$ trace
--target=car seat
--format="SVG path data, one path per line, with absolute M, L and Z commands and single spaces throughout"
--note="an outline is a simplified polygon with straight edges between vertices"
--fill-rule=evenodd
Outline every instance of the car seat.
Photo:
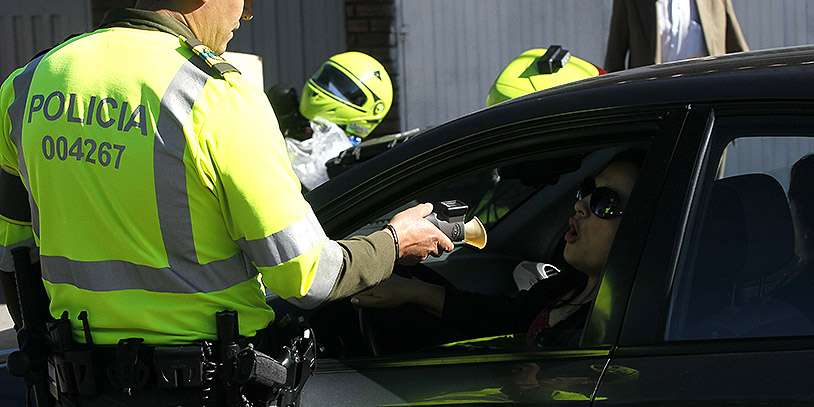
M 764 174 L 749 174 L 715 180 L 708 199 L 696 240 L 688 242 L 696 251 L 689 253 L 685 277 L 690 278 L 689 285 L 681 285 L 679 293 L 686 307 L 683 327 L 688 327 L 680 336 L 688 338 L 718 336 L 725 330 L 732 336 L 771 323 L 770 305 L 761 301 L 767 290 L 762 288 L 769 276 L 776 275 L 793 259 L 793 227 L 786 197 L 780 184 L 771 176 Z M 733 313 L 736 317 L 732 323 L 741 325 L 722 328 L 719 323 L 709 324 L 713 316 Z M 713 332 L 712 325 L 716 325 L 717 333 Z

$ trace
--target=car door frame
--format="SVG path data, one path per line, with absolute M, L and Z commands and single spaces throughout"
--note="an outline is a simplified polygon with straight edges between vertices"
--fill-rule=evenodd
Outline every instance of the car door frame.
M 328 200 L 316 189 L 315 209 L 330 237 L 338 238 L 358 227 L 351 222 L 342 222 L 340 214 L 348 218 L 377 215 L 376 205 L 400 200 L 399 192 L 387 187 L 396 180 L 402 180 L 401 192 L 428 188 L 450 179 L 462 168 L 475 171 L 500 163 L 516 161 L 571 149 L 596 148 L 633 142 L 631 134 L 661 132 L 653 141 L 639 179 L 631 197 L 631 206 L 625 210 L 638 216 L 627 216 L 618 231 L 600 287 L 600 297 L 604 304 L 601 313 L 592 308 L 580 348 L 522 353 L 484 354 L 432 357 L 417 355 L 400 355 L 395 357 L 342 360 L 321 360 L 316 375 L 393 368 L 519 362 L 537 362 L 548 360 L 602 358 L 607 362 L 620 330 L 634 273 L 645 242 L 638 237 L 648 235 L 656 201 L 665 185 L 664 177 L 671 161 L 687 117 L 687 107 L 682 105 L 607 109 L 569 114 L 554 118 L 541 118 L 508 126 L 475 130 L 472 135 L 441 139 L 425 134 L 343 175 L 332 187 L 345 191 L 336 199 Z M 449 158 L 466 156 L 466 162 L 478 162 L 481 166 L 475 167 Z M 420 171 L 423 177 L 405 178 L 405 174 L 413 175 Z M 415 179 L 433 179 L 431 183 L 423 184 Z M 359 179 L 366 172 L 376 174 L 369 178 Z M 456 132 L 455 126 L 446 126 L 447 130 Z M 488 156 L 505 157 L 498 160 Z
M 665 336 L 676 279 L 680 270 L 680 256 L 686 236 L 692 236 L 693 217 L 697 215 L 697 194 L 703 194 L 709 186 L 708 177 L 713 168 L 709 156 L 716 142 L 713 138 L 728 137 L 814 135 L 814 103 L 780 100 L 771 102 L 761 101 L 747 101 L 692 105 L 688 117 L 686 129 L 682 134 L 667 179 L 668 185 L 658 203 L 660 215 L 655 217 L 630 295 L 629 301 L 618 344 L 612 351 L 611 364 L 635 361 L 658 360 L 660 368 L 667 372 L 680 367 L 682 360 L 693 360 L 696 364 L 701 359 L 722 357 L 741 362 L 758 372 L 773 371 L 771 351 L 779 358 L 814 357 L 814 336 L 797 337 L 717 339 L 684 341 L 666 341 Z M 609 404 L 620 403 L 687 402 L 691 399 L 672 399 L 667 395 L 663 398 L 615 399 L 614 385 L 600 380 L 599 391 L 610 398 Z M 681 386 L 679 382 L 671 381 L 652 386 L 647 382 L 646 387 L 658 387 L 666 394 Z M 706 394 L 694 394 L 692 400 L 713 399 L 722 396 L 713 389 Z M 705 373 L 721 377 L 723 370 L 713 369 L 694 373 L 681 372 L 686 375 L 699 374 L 702 382 Z M 744 385 L 733 378 L 723 381 L 733 386 Z M 788 367 L 802 375 L 808 374 L 797 367 Z M 766 124 L 768 118 L 774 119 L 774 124 Z M 718 398 L 717 403 L 726 401 Z
M 670 187 L 666 188 L 659 202 L 659 216 L 654 217 L 653 232 L 647 237 L 647 242 L 630 295 L 628 309 L 619 341 L 620 351 L 627 352 L 635 347 L 659 345 L 664 342 L 664 328 L 667 321 L 674 280 L 676 276 L 681 245 L 691 223 L 693 196 L 698 193 L 705 174 L 712 136 L 720 131 L 740 137 L 766 135 L 771 129 L 782 131 L 783 135 L 800 135 L 811 136 L 814 132 L 814 116 L 810 113 L 814 108 L 814 104 L 778 101 L 774 102 L 737 102 L 712 105 L 702 104 L 693 105 L 688 118 L 686 129 L 682 134 L 667 180 Z M 797 118 L 794 124 L 788 123 L 766 126 L 764 120 L 768 117 L 774 118 L 783 116 Z M 800 122 L 810 125 L 811 132 L 807 133 L 799 126 Z M 690 347 L 680 352 L 688 351 L 696 345 L 686 344 Z M 745 349 L 754 348 L 744 342 Z M 800 339 L 792 339 L 792 343 L 799 343 Z M 760 339 L 749 339 L 759 342 L 764 341 Z

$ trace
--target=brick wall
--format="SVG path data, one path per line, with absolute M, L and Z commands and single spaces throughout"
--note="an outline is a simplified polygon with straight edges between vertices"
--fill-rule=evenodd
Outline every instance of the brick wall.
M 390 111 L 385 119 L 374 132 L 372 136 L 383 135 L 400 131 L 398 95 L 399 74 L 398 70 L 397 39 L 395 28 L 395 15 L 396 9 L 394 0 L 346 0 L 346 38 L 348 50 L 364 52 L 379 60 L 385 67 L 393 82 L 394 88 L 394 99 Z

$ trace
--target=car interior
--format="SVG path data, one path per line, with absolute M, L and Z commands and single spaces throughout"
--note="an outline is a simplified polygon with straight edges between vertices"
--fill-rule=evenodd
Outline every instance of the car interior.
M 794 230 L 787 197 L 783 187 L 773 175 L 756 172 L 718 178 L 712 182 L 705 200 L 699 202 L 698 213 L 702 214 L 697 223 L 698 229 L 692 240 L 699 244 L 691 244 L 685 255 L 685 263 L 679 268 L 685 271 L 678 283 L 672 313 L 677 316 L 670 323 L 667 338 L 677 340 L 724 338 L 814 335 L 814 327 L 806 316 L 780 296 L 775 294 L 777 288 L 784 284 L 797 259 L 794 252 Z
M 437 202 L 443 200 L 458 199 L 470 205 L 467 219 L 477 215 L 488 229 L 488 244 L 484 250 L 458 245 L 455 250 L 438 258 L 431 258 L 416 266 L 397 266 L 394 272 L 406 277 L 417 278 L 436 284 L 482 294 L 513 296 L 526 287 L 519 287 L 514 275 L 515 269 L 520 261 L 535 261 L 567 266 L 562 257 L 564 245 L 563 235 L 567 228 L 567 218 L 573 214 L 576 190 L 582 180 L 599 172 L 615 154 L 631 146 L 621 146 L 592 151 L 581 151 L 543 160 L 527 161 L 478 170 L 409 197 L 397 207 L 371 219 L 360 219 L 360 228 L 349 236 L 362 235 L 381 229 L 394 214 L 419 202 Z M 463 352 L 478 349 L 482 351 L 516 350 L 521 345 L 510 337 L 485 338 L 467 338 L 460 333 L 441 325 L 438 319 L 416 306 L 407 305 L 392 309 L 356 309 L 346 300 L 324 307 L 309 317 L 323 346 L 322 357 L 345 358 L 390 355 L 408 353 Z

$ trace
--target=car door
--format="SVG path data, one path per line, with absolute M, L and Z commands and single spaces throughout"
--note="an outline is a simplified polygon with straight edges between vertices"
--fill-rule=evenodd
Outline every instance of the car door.
M 658 211 L 636 276 L 621 337 L 599 386 L 596 399 L 598 405 L 813 405 L 814 393 L 808 373 L 814 362 L 814 298 L 811 294 L 811 223 L 814 207 L 808 204 L 813 194 L 814 142 L 814 117 L 808 104 L 762 103 L 741 103 L 715 106 L 694 106 L 670 169 L 668 185 L 658 204 Z
M 589 404 L 596 386 L 608 363 L 611 349 L 618 334 L 632 278 L 655 205 L 686 113 L 683 108 L 661 109 L 615 110 L 570 115 L 554 120 L 528 121 L 494 129 L 474 129 L 453 124 L 425 134 L 333 180 L 326 185 L 328 191 L 343 191 L 333 194 L 317 189 L 310 199 L 329 236 L 340 239 L 358 230 L 375 230 L 400 206 L 411 203 L 425 192 L 453 199 L 461 197 L 444 194 L 471 194 L 474 187 L 461 188 L 475 174 L 486 173 L 507 163 L 554 162 L 566 155 L 605 148 L 644 145 L 649 147 L 647 159 L 626 210 L 638 215 L 623 219 L 603 276 L 598 298 L 590 313 L 588 323 L 577 345 L 513 351 L 488 346 L 457 347 L 382 356 L 320 358 L 316 372 L 303 391 L 304 406 L 429 405 L 477 405 L 492 403 L 533 405 L 554 403 Z M 465 247 L 436 262 L 435 270 L 470 269 L 482 288 L 490 289 L 492 282 L 484 284 L 477 267 L 498 267 L 502 262 L 500 253 L 487 253 L 484 259 Z M 497 214 L 497 226 L 489 230 L 498 236 L 502 220 Z M 506 219 L 516 216 L 508 202 Z M 466 274 L 459 273 L 457 277 L 462 284 L 467 281 Z M 515 240 L 534 239 L 534 236 L 514 236 Z M 567 198 L 573 208 L 572 189 Z

